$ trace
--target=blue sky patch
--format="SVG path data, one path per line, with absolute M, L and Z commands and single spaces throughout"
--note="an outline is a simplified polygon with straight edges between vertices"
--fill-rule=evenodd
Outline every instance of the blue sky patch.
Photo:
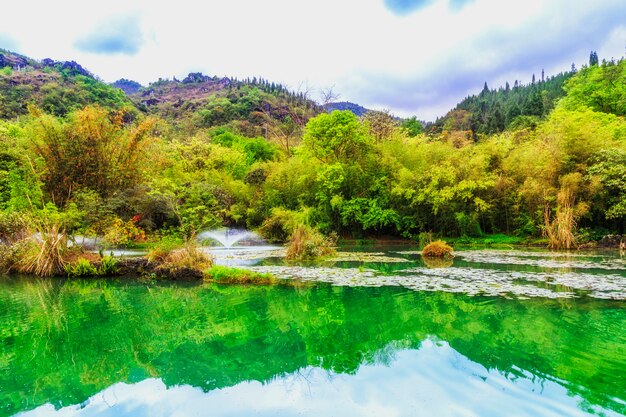
M 409 14 L 426 6 L 432 2 L 432 0 L 384 0 L 385 5 L 389 9 L 394 13 L 398 15 L 405 15 Z
M 84 52 L 107 55 L 110 54 L 118 54 L 135 55 L 141 48 L 144 43 L 144 39 L 140 24 L 140 15 L 126 15 L 113 17 L 97 26 L 94 30 L 75 42 L 75 47 Z

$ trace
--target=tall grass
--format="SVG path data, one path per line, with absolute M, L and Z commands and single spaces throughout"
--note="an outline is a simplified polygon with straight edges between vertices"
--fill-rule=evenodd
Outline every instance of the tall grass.
M 198 249 L 193 240 L 189 240 L 181 247 L 174 247 L 170 244 L 166 244 L 156 247 L 149 252 L 147 257 L 149 262 L 157 265 L 156 269 L 179 269 L 186 268 L 200 271 L 204 271 L 212 266 L 213 262 L 210 255 Z
M 34 274 L 38 276 L 45 277 L 51 276 L 63 272 L 65 264 L 64 257 L 67 251 L 67 235 L 63 226 L 55 222 L 50 223 L 44 222 L 35 222 L 35 228 L 38 232 L 38 236 L 32 239 L 32 244 L 30 249 L 21 263 L 19 270 L 22 272 Z
M 286 255 L 286 259 L 291 260 L 309 260 L 321 257 L 333 255 L 335 251 L 334 247 L 337 240 L 333 237 L 327 237 L 323 235 L 317 230 L 305 225 L 298 225 L 295 229 L 290 240 Z
M 557 195 L 557 202 L 558 204 L 555 218 L 551 219 L 550 207 L 546 205 L 544 212 L 544 233 L 549 241 L 548 245 L 550 249 L 556 250 L 577 248 L 577 242 L 576 236 L 577 224 L 576 219 L 586 208 L 577 208 L 574 206 L 577 187 L 577 178 L 569 178 L 565 175 L 562 181 L 562 185 Z

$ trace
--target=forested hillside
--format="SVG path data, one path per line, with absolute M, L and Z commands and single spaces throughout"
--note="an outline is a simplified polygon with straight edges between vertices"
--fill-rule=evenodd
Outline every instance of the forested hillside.
M 430 130 L 439 133 L 444 130 L 460 130 L 470 132 L 474 134 L 491 134 L 501 132 L 508 128 L 513 130 L 526 127 L 535 127 L 539 121 L 553 110 L 557 101 L 565 95 L 564 84 L 576 71 L 562 73 L 545 79 L 543 73 L 541 79 L 536 80 L 534 74 L 530 84 L 525 85 L 516 80 L 512 86 L 507 82 L 505 86 L 496 90 L 490 89 L 486 82 L 480 94 L 467 97 L 445 116 L 436 121 Z
M 76 62 L 70 61 L 55 61 L 51 59 L 45 59 L 41 62 L 4 50 L 0 48 L 0 119 L 11 119 L 27 114 L 29 105 L 34 105 L 47 113 L 59 116 L 63 116 L 74 110 L 80 109 L 87 105 L 95 104 L 112 109 L 119 109 L 132 106 L 130 101 L 123 92 L 102 82 Z
M 192 74 L 183 80 L 162 80 L 141 89 L 126 80 L 123 84 L 135 91 L 130 95 L 59 63 L 44 65 L 30 62 L 27 69 L 5 66 L 0 75 L 0 191 L 0 207 L 7 216 L 15 211 L 57 217 L 71 231 L 109 236 L 189 235 L 207 228 L 223 225 L 252 228 L 273 240 L 286 240 L 298 225 L 348 237 L 387 235 L 415 238 L 426 232 L 449 236 L 477 236 L 494 233 L 547 238 L 557 246 L 568 246 L 615 232 L 623 233 L 626 214 L 626 62 L 622 60 L 586 66 L 576 71 L 497 91 L 487 89 L 463 101 L 424 135 L 420 123 L 414 118 L 403 124 L 385 112 L 368 113 L 362 119 L 348 111 L 325 112 L 307 97 L 265 80 L 237 80 Z

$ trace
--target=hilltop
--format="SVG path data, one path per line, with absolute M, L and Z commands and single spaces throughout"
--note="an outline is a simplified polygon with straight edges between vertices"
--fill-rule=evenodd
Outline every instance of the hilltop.
M 251 136 L 267 136 L 269 131 L 278 131 L 282 129 L 289 129 L 289 125 L 294 124 L 301 128 L 312 117 L 322 110 L 314 101 L 307 98 L 304 94 L 292 92 L 282 85 L 259 78 L 240 80 L 234 78 L 210 76 L 197 72 L 190 74 L 182 80 L 159 80 L 130 94 L 129 97 L 141 111 L 158 116 L 171 122 L 180 127 L 192 128 L 209 128 L 228 124 L 236 130 Z
M 346 110 L 350 111 L 357 116 L 360 117 L 364 116 L 367 113 L 371 111 L 371 110 L 364 107 L 358 104 L 350 102 L 333 102 L 326 105 L 326 109 L 329 113 L 335 110 L 339 110 L 341 111 Z
M 288 143 L 290 139 L 300 135 L 303 127 L 309 119 L 322 111 L 319 105 L 304 94 L 293 92 L 283 85 L 256 78 L 241 80 L 234 78 L 209 76 L 201 73 L 191 73 L 181 81 L 176 79 L 168 80 L 161 79 L 144 87 L 133 80 L 121 79 L 111 84 L 107 84 L 76 62 L 47 59 L 39 61 L 5 50 L 0 50 L 0 119 L 11 119 L 27 114 L 29 105 L 35 105 L 46 113 L 61 117 L 72 111 L 94 104 L 111 109 L 125 108 L 127 112 L 153 115 L 169 121 L 175 127 L 189 133 L 198 129 L 227 125 L 236 131 L 250 136 L 281 137 L 283 142 Z
M 74 61 L 57 61 L 47 58 L 41 61 L 37 61 L 9 51 L 0 49 L 0 118 L 11 119 L 27 113 L 29 105 L 36 105 L 44 111 L 51 114 L 61 116 L 90 104 L 97 104 L 111 108 L 118 109 L 124 106 L 132 106 L 130 101 L 123 92 L 106 84 L 98 79 L 90 72 Z

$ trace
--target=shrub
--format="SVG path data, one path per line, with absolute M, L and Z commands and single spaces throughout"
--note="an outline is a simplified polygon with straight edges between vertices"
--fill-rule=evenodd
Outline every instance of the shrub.
M 165 271 L 179 269 L 188 269 L 200 271 L 204 271 L 212 266 L 212 258 L 206 253 L 199 250 L 196 245 L 190 242 L 186 243 L 183 247 L 175 248 L 174 249 L 169 242 L 165 245 L 156 247 L 148 253 L 148 261 L 157 265 L 155 269 Z
M 264 221 L 259 230 L 260 234 L 271 242 L 283 242 L 287 241 L 294 231 L 298 223 L 298 213 L 279 207 L 273 208 L 270 216 Z
M 0 215 L 0 240 L 6 244 L 11 244 L 24 239 L 29 235 L 29 232 L 27 222 L 21 214 L 14 212 L 2 212 Z
M 20 270 L 20 264 L 24 258 L 24 256 L 32 250 L 33 242 L 22 240 L 24 241 L 19 241 L 12 244 L 0 244 L 0 273 L 7 274 L 16 270 Z
M 431 242 L 431 243 L 425 246 L 422 252 L 422 256 L 427 257 L 436 257 L 440 258 L 451 257 L 453 251 L 452 247 L 442 240 Z
M 420 232 L 418 236 L 418 243 L 420 248 L 424 248 L 424 247 L 432 242 L 433 238 L 433 236 L 432 232 Z
M 98 275 L 98 270 L 88 259 L 80 258 L 74 262 L 68 263 L 63 267 L 69 278 L 70 277 L 77 277 L 94 276 Z
M 145 240 L 145 235 L 144 231 L 137 227 L 132 220 L 125 222 L 118 218 L 113 221 L 113 222 L 104 235 L 103 240 L 107 243 L 116 246 L 124 246 L 134 242 Z
M 107 275 L 115 275 L 118 271 L 118 265 L 119 261 L 111 255 L 107 256 L 102 256 L 100 261 L 100 265 L 97 271 L 99 275 L 109 276 Z
M 293 233 L 287 250 L 286 259 L 293 260 L 308 260 L 315 259 L 320 257 L 333 255 L 335 251 L 334 247 L 336 243 L 336 237 L 326 237 L 317 230 L 305 225 L 301 225 L 296 227 Z

